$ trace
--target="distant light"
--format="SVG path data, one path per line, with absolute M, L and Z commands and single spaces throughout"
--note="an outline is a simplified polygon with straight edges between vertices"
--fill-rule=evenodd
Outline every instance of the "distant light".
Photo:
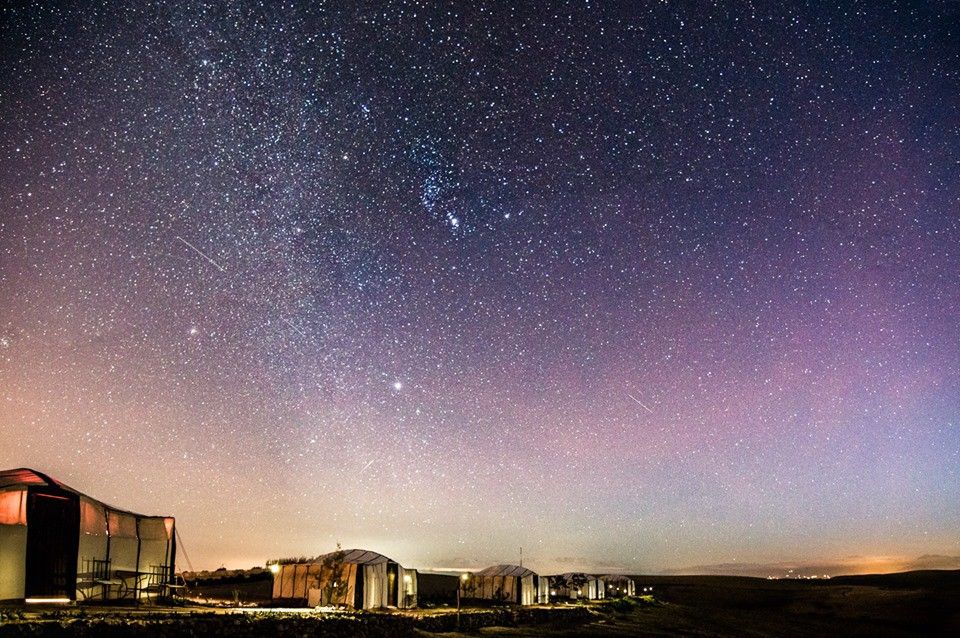
M 403 578 L 405 583 L 409 584 L 412 583 L 412 578 L 409 574 L 405 574 Z
M 402 390 L 403 386 L 402 382 L 400 381 L 394 381 L 393 386 L 394 390 L 398 391 Z
M 469 575 L 468 573 L 464 573 L 462 574 L 461 575 L 461 581 L 462 579 L 465 583 L 468 579 L 469 581 Z
M 279 564 L 274 563 L 274 564 L 269 565 L 269 571 L 273 573 L 273 574 L 277 574 L 280 570 L 280 568 Z
M 192 335 L 197 335 L 199 332 L 198 328 L 196 326 L 192 326 L 189 331 L 189 334 Z

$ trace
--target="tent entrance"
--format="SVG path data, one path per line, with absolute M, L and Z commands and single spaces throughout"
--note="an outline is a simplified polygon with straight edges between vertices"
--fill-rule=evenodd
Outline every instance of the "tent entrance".
M 365 566 L 361 565 L 357 565 L 355 569 L 356 572 L 354 586 L 354 609 L 365 609 L 364 586 Z
M 62 491 L 31 487 L 28 492 L 25 595 L 26 599 L 63 599 L 76 600 L 77 561 L 79 537 L 79 499 L 77 495 Z
M 388 597 L 387 606 L 396 607 L 398 603 L 398 589 L 399 585 L 398 570 L 398 564 L 390 562 L 387 566 L 387 581 Z

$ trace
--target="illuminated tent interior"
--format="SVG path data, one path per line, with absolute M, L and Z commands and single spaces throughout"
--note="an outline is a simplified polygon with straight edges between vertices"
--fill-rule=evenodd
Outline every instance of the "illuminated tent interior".
M 530 569 L 514 565 L 496 565 L 472 574 L 464 583 L 460 595 L 466 599 L 476 599 L 523 605 L 544 604 L 549 601 L 549 583 L 546 577 L 541 577 Z
M 174 518 L 140 515 L 109 506 L 75 490 L 39 472 L 28 469 L 0 470 L 0 600 L 24 600 L 28 602 L 139 599 L 168 594 L 174 580 L 176 547 Z
M 547 578 L 550 585 L 550 597 L 560 599 L 578 600 L 576 599 L 599 600 L 605 598 L 605 583 L 598 577 L 582 573 L 569 572 Z
M 339 560 L 334 559 L 336 552 L 302 562 L 282 562 L 275 567 L 272 599 L 289 605 L 315 607 L 320 606 L 344 606 L 357 609 L 373 609 L 390 607 L 403 608 L 412 608 L 417 606 L 417 571 L 402 567 L 396 562 L 379 553 L 359 549 L 343 550 Z
M 598 577 L 606 586 L 606 597 L 625 596 L 635 596 L 635 584 L 633 580 L 624 575 L 613 574 Z

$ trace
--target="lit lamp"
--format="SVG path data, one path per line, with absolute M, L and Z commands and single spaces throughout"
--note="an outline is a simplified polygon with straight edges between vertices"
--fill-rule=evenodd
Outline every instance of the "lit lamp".
M 280 565 L 277 563 L 273 563 L 269 565 L 269 570 L 272 574 L 276 575 L 280 570 Z

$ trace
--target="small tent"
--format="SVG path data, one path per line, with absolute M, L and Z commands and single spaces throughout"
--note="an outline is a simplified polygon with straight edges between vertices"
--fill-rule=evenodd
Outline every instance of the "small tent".
M 635 585 L 634 581 L 625 575 L 612 574 L 598 577 L 606 584 L 606 597 L 635 596 Z
M 488 600 L 496 602 L 524 605 L 545 604 L 549 599 L 549 584 L 546 577 L 541 578 L 538 574 L 529 569 L 514 565 L 496 565 L 469 575 L 462 583 L 461 598 L 468 599 Z
M 30 468 L 0 471 L 0 600 L 25 600 L 29 602 L 61 602 L 89 600 L 139 599 L 167 593 L 174 582 L 176 546 L 174 518 L 140 515 L 104 504 Z
M 550 584 L 550 594 L 552 598 L 563 600 L 567 599 L 572 600 L 584 599 L 589 600 L 597 600 L 605 598 L 605 585 L 600 579 L 594 576 L 582 573 L 567 572 L 563 574 L 547 577 Z
M 356 609 L 373 609 L 390 607 L 403 608 L 412 608 L 417 606 L 417 571 L 400 566 L 397 562 L 379 553 L 358 549 L 337 551 L 305 562 L 281 562 L 274 567 L 273 600 L 287 605 L 314 607 L 324 605 L 340 605 Z

